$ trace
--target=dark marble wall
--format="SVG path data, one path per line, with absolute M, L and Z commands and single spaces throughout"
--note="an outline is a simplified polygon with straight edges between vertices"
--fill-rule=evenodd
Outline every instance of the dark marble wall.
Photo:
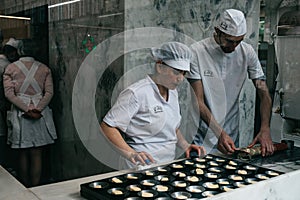
M 50 9 L 49 32 L 50 37 L 49 44 L 51 65 L 53 69 L 56 95 L 53 100 L 53 106 L 56 117 L 56 125 L 59 132 L 59 138 L 56 143 L 55 148 L 52 149 L 52 155 L 58 155 L 53 157 L 53 163 L 56 163 L 53 169 L 53 173 L 59 178 L 69 179 L 71 178 L 109 171 L 110 169 L 94 158 L 82 144 L 74 124 L 73 115 L 72 100 L 73 85 L 78 71 L 82 63 L 97 45 L 107 38 L 124 30 L 124 18 L 123 14 L 110 17 L 105 15 L 112 13 L 122 13 L 124 6 L 121 1 L 84 1 L 78 6 L 67 11 L 71 13 L 73 12 L 75 16 L 65 16 L 69 19 L 62 19 L 65 13 L 56 8 Z M 108 103 L 111 92 L 110 88 L 118 77 L 122 70 L 123 63 L 122 59 L 119 59 L 111 64 L 99 81 L 96 94 L 95 93 L 96 100 L 95 105 L 96 111 L 100 120 L 108 108 Z M 89 77 L 86 77 L 86 84 L 90 81 Z M 85 104 L 90 104 L 90 101 L 86 101 Z

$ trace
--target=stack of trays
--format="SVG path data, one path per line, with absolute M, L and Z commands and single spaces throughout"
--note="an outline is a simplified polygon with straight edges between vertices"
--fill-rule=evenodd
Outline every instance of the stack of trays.
M 172 199 L 199 199 L 209 197 L 238 188 L 242 187 L 280 175 L 282 172 L 271 170 L 235 160 L 212 155 L 208 155 L 203 158 L 186 159 L 181 161 L 174 162 L 168 165 L 153 168 L 140 172 L 135 172 L 87 183 L 81 185 L 81 196 L 91 200 L 120 199 L 132 200 L 147 199 L 163 200 Z

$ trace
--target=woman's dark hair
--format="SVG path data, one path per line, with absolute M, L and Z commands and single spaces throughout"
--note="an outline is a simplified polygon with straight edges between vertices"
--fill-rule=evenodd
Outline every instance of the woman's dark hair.
M 9 45 L 4 45 L 3 49 L 3 53 L 6 54 L 12 53 L 13 52 L 17 52 L 17 49 Z

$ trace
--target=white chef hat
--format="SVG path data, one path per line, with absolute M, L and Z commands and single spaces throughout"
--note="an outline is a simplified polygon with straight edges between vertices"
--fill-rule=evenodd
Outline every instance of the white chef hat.
M 24 54 L 23 50 L 24 46 L 22 41 L 20 40 L 18 40 L 14 38 L 10 38 L 6 44 L 4 45 L 8 45 L 14 47 L 16 49 L 17 49 L 19 55 L 23 55 Z
M 153 57 L 156 61 L 161 61 L 173 68 L 185 71 L 190 71 L 190 62 L 192 55 L 192 53 L 188 46 L 182 43 L 178 42 L 168 42 L 163 44 L 158 48 L 151 48 L 151 52 Z
M 223 32 L 229 35 L 234 36 L 241 36 L 246 34 L 247 30 L 246 20 L 244 15 L 241 11 L 234 9 L 227 9 L 221 14 L 220 18 L 219 23 L 217 26 L 218 29 Z

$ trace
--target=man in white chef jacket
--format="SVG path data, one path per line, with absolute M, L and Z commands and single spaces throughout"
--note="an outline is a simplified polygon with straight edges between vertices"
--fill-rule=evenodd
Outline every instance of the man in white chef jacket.
M 218 24 L 212 37 L 199 41 L 191 46 L 193 53 L 193 58 L 191 62 L 191 69 L 187 76 L 197 97 L 201 118 L 200 129 L 194 141 L 197 144 L 203 144 L 207 151 L 217 149 L 225 154 L 232 154 L 238 148 L 239 134 L 239 110 L 238 101 L 241 90 L 246 80 L 247 76 L 252 79 L 261 103 L 260 107 L 261 121 L 260 131 L 249 146 L 250 147 L 257 143 L 261 144 L 263 157 L 264 156 L 273 154 L 274 149 L 271 138 L 269 124 L 271 105 L 271 100 L 268 89 L 266 85 L 264 74 L 258 58 L 252 46 L 242 41 L 247 31 L 246 19 L 241 11 L 233 9 L 227 9 L 221 15 Z

